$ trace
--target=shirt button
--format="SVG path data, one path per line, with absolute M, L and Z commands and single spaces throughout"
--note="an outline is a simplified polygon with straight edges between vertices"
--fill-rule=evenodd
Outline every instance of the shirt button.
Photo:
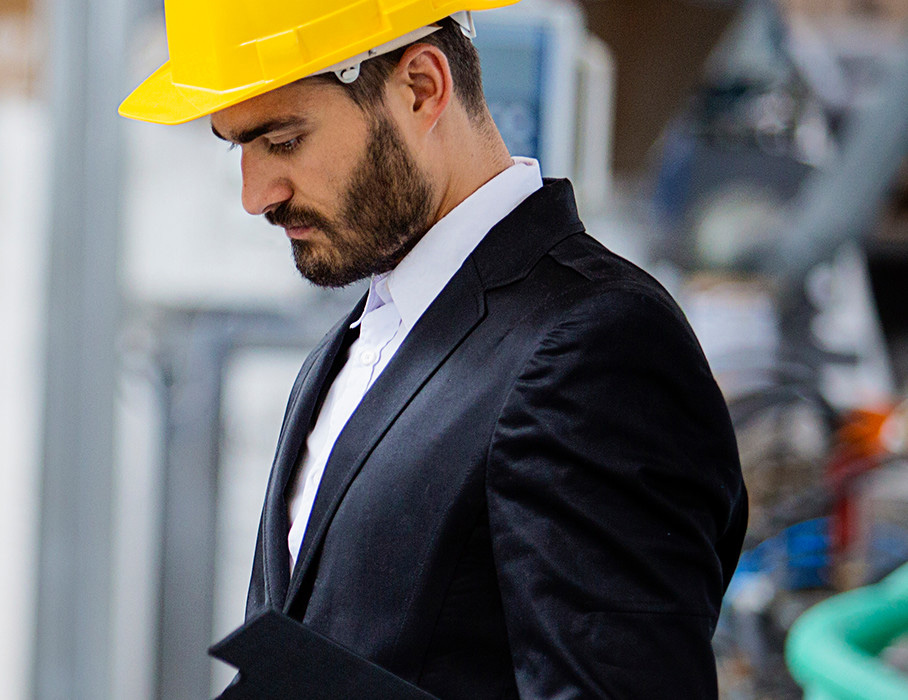
M 360 360 L 362 364 L 367 366 L 375 363 L 377 359 L 377 353 L 372 350 L 364 350 L 360 355 Z

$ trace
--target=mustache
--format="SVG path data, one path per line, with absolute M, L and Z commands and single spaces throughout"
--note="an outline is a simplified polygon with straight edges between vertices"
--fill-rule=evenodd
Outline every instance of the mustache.
M 288 202 L 284 202 L 271 210 L 267 211 L 264 215 L 267 221 L 273 225 L 285 228 L 316 228 L 328 233 L 333 233 L 334 225 L 326 217 L 315 210 L 304 207 L 297 207 Z

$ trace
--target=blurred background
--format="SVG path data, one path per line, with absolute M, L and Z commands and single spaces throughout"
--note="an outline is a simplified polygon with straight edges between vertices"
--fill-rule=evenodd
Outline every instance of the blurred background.
M 908 561 L 908 386 L 908 0 L 525 0 L 521 5 L 476 16 L 487 98 L 512 153 L 540 158 L 544 175 L 572 178 L 587 227 L 600 241 L 655 274 L 679 299 L 701 340 L 732 410 L 751 499 L 747 550 L 730 588 L 715 640 L 723 698 L 818 697 L 883 697 L 868 676 L 908 694 L 908 587 L 889 574 Z M 207 119 L 173 128 L 125 121 L 115 115 L 119 100 L 167 58 L 161 0 L 0 0 L 0 562 L 0 694 L 5 700 L 196 699 L 216 694 L 233 675 L 204 654 L 209 644 L 240 625 L 260 508 L 287 394 L 303 357 L 363 288 L 327 292 L 298 280 L 284 235 L 241 211 L 238 155 L 211 136 Z M 834 606 L 844 600 L 858 606 L 844 624 Z M 820 626 L 823 645 L 803 621 L 809 608 Z

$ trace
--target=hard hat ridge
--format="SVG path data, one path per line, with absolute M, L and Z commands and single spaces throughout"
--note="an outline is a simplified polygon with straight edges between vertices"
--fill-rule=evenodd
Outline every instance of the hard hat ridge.
M 307 76 L 333 71 L 345 83 L 356 79 L 362 61 L 419 40 L 438 28 L 432 24 L 450 15 L 468 36 L 475 34 L 470 11 L 509 5 L 518 0 L 405 0 L 393 4 L 388 0 L 307 0 L 301 3 L 284 0 L 164 0 L 170 59 L 129 95 L 119 108 L 122 116 L 164 124 L 180 123 L 201 117 Z

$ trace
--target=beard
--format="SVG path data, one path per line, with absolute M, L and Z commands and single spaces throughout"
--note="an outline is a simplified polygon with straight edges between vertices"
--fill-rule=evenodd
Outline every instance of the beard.
M 342 287 L 364 278 L 389 271 L 398 264 L 430 228 L 434 190 L 427 178 L 422 174 L 390 120 L 384 115 L 379 115 L 372 124 L 365 154 L 354 170 L 349 184 L 341 199 L 340 213 L 334 220 L 310 208 L 296 207 L 288 200 L 264 215 L 270 223 L 287 228 L 299 227 L 318 229 L 328 241 L 291 240 L 294 261 L 301 275 L 316 285 L 324 287 Z

